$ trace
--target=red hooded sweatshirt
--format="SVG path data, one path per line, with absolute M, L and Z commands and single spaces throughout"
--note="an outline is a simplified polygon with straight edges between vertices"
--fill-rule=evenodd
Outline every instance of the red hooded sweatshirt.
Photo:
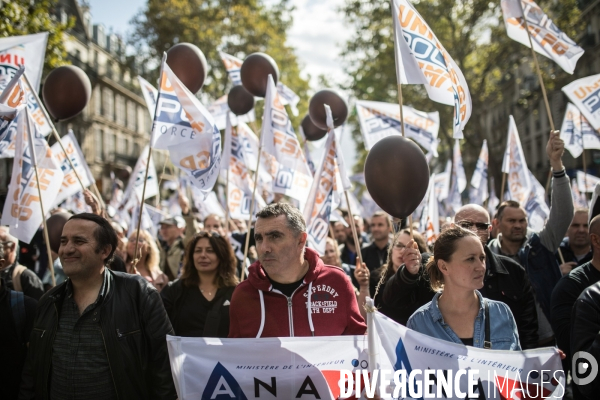
M 238 285 L 233 294 L 230 306 L 230 323 L 229 338 L 317 336 L 362 335 L 367 330 L 364 320 L 360 314 L 353 287 L 343 270 L 334 266 L 325 265 L 314 250 L 306 248 L 304 257 L 309 262 L 309 268 L 302 283 L 289 298 L 274 288 L 258 260 L 249 267 L 249 278 Z M 309 314 L 308 302 L 312 306 Z

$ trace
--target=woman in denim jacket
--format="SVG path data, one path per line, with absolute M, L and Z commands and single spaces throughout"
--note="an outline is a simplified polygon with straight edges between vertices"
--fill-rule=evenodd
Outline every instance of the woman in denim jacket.
M 437 338 L 480 348 L 490 348 L 496 350 L 521 350 L 516 324 L 508 306 L 504 303 L 483 298 L 477 289 L 482 288 L 485 274 L 485 254 L 480 239 L 473 233 L 457 226 L 448 229 L 439 236 L 434 246 L 434 253 L 427 266 L 432 289 L 437 292 L 432 301 L 419 308 L 408 320 L 407 327 L 421 333 Z M 489 322 L 489 340 L 491 347 L 486 341 L 485 327 L 486 323 L 486 303 L 488 308 Z

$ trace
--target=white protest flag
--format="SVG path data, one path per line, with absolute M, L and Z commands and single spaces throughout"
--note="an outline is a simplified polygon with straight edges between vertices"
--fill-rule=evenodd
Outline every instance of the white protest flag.
M 506 180 L 511 199 L 517 201 L 524 207 L 527 203 L 531 192 L 533 188 L 530 178 L 530 174 L 528 169 L 515 122 L 512 114 L 509 118 L 509 123 L 507 144 L 502 167 L 502 172 L 508 175 Z
M 440 233 L 438 200 L 436 196 L 435 186 L 436 174 L 431 174 L 427 196 L 427 203 L 422 216 L 421 224 L 427 244 L 431 246 L 435 241 Z
M 538 232 L 544 228 L 546 221 L 550 214 L 550 210 L 546 202 L 546 196 L 545 189 L 541 184 L 529 170 L 527 170 L 532 187 L 526 203 L 524 207 L 528 217 L 528 225 L 533 231 Z
M 427 398 L 463 399 L 468 398 L 514 400 L 529 398 L 550 399 L 561 399 L 565 393 L 565 378 L 558 350 L 552 347 L 523 351 L 504 351 L 494 350 L 492 345 L 492 350 L 465 346 L 428 336 L 409 329 L 388 318 L 379 312 L 374 312 L 374 324 L 383 349 L 379 355 L 386 355 L 396 371 L 404 370 L 407 382 L 412 371 L 436 370 L 443 374 L 442 378 L 453 385 L 436 384 L 436 379 L 430 382 L 432 396 L 423 396 L 424 385 L 419 385 L 423 377 L 416 375 L 417 385 L 407 389 L 402 396 L 394 396 L 394 398 L 406 398 L 410 390 L 421 390 L 421 395 L 416 396 L 412 395 L 407 398 Z M 475 396 L 468 396 L 470 381 L 468 377 L 469 372 L 473 378 Z
M 28 111 L 25 107 L 17 116 L 17 130 L 15 156 L 10 184 L 3 211 L 1 225 L 9 225 L 11 234 L 24 242 L 29 243 L 38 229 L 42 224 L 45 217 L 42 213 L 40 203 L 41 201 L 45 212 L 49 212 L 58 194 L 63 178 L 63 173 L 53 156 L 51 150 L 31 119 Z M 39 184 L 40 195 L 33 165 L 37 165 Z
M 58 142 L 51 147 L 53 154 L 64 175 L 63 181 L 59 192 L 55 201 L 56 206 L 68 198 L 83 190 L 76 174 L 78 175 L 84 187 L 92 185 L 95 181 L 72 130 L 69 130 L 69 133 L 61 138 L 62 143 L 67 155 L 62 149 Z M 75 167 L 75 171 L 71 168 L 71 164 Z M 71 160 L 70 164 L 67 157 Z
M 280 100 L 283 105 L 289 105 L 293 115 L 298 117 L 299 112 L 296 105 L 300 102 L 300 97 L 291 89 L 287 86 L 281 82 L 277 82 L 277 90 L 280 96 Z
M 395 134 L 401 135 L 401 122 L 399 108 L 398 104 L 359 100 L 355 102 L 366 150 L 370 150 L 375 143 L 388 136 Z M 437 158 L 438 134 L 440 125 L 439 112 L 434 112 L 428 113 L 420 111 L 408 106 L 403 106 L 403 113 L 406 137 L 412 139 L 426 150 L 430 154 Z
M 452 167 L 452 171 L 449 191 L 446 203 L 455 213 L 462 205 L 462 193 L 465 189 L 467 185 L 466 175 L 464 169 L 459 140 L 455 140 L 453 151 Z
M 265 102 L 264 116 L 261 137 L 263 148 L 261 159 L 265 160 L 264 164 L 272 177 L 272 191 L 289 196 L 305 204 L 313 178 L 293 129 L 291 122 L 284 107 L 281 102 L 271 75 L 268 80 Z
M 218 177 L 221 159 L 221 138 L 219 130 L 215 125 L 212 117 L 206 109 L 194 95 L 186 88 L 172 71 L 166 62 L 166 56 L 162 64 L 162 74 L 158 100 L 157 112 L 154 119 L 151 143 L 158 149 L 165 149 L 169 151 L 171 160 L 175 166 L 186 172 L 193 184 L 206 194 L 211 191 Z
M 578 188 L 581 192 L 593 192 L 596 185 L 600 182 L 600 178 L 590 174 L 586 174 L 582 171 L 578 170 L 576 178 L 577 178 Z
M 408 0 L 391 0 L 392 13 L 394 24 L 394 34 L 397 80 L 398 84 L 423 84 L 431 100 L 444 104 L 454 106 L 453 131 L 453 137 L 457 139 L 463 139 L 463 130 L 470 117 L 472 109 L 471 96 L 465 79 L 459 68 L 422 17 Z
M 583 55 L 584 50 L 580 47 L 556 26 L 552 21 L 536 3 L 532 0 L 502 0 L 501 4 L 504 21 L 508 36 L 512 39 L 528 47 L 531 47 L 523 16 L 524 14 L 528 25 L 534 50 L 538 53 L 554 61 L 565 71 L 570 74 L 573 74 L 577 61 Z
M 310 170 L 310 171 L 314 178 L 314 176 L 316 169 L 309 146 L 309 141 L 307 141 L 302 127 L 300 124 L 299 129 L 299 134 L 303 144 L 303 148 L 306 160 Z
M 452 162 L 453 161 L 449 160 L 447 162 L 445 171 L 441 173 L 435 174 L 435 191 L 438 201 L 442 201 L 446 199 L 449 195 L 451 174 Z
M 588 208 L 588 203 L 586 194 L 581 192 L 575 179 L 574 178 L 571 182 L 572 193 L 573 197 L 573 201 L 575 208 Z
M 74 214 L 89 212 L 93 212 L 91 208 L 86 202 L 82 191 L 80 191 L 65 199 L 59 206 L 60 207 L 65 209 L 69 211 Z
M 239 116 L 237 116 L 230 111 L 228 104 L 228 96 L 224 95 L 218 99 L 208 106 L 208 111 L 212 116 L 214 120 L 215 124 L 219 130 L 225 129 L 226 123 L 226 117 L 228 114 L 232 122 L 232 126 L 237 126 L 239 122 L 247 122 L 247 123 L 255 121 L 255 112 L 254 108 L 246 114 Z
M 238 129 L 234 129 L 228 119 L 228 122 L 225 133 L 225 143 L 223 153 L 222 169 L 228 172 L 229 179 L 228 183 L 227 204 L 231 218 L 243 220 L 247 221 L 249 218 L 253 217 L 255 213 L 267 205 L 259 193 L 255 193 L 255 203 L 253 212 L 250 210 L 254 185 L 254 181 L 250 175 L 249 170 L 245 162 L 244 153 L 245 149 L 242 144 L 238 133 Z
M 6 85 L 21 66 L 24 66 L 27 74 L 35 91 L 39 91 L 43 69 L 47 40 L 49 35 L 48 31 L 35 34 L 0 38 L 0 93 L 4 90 Z
M 574 104 L 583 114 L 594 130 L 600 130 L 600 74 L 598 74 L 576 80 L 562 88 L 562 90 Z
M 154 115 L 156 107 L 156 103 L 158 96 L 158 90 L 151 84 L 146 80 L 140 76 L 138 76 L 138 79 L 142 93 L 144 98 L 151 118 L 154 119 Z
M 480 154 L 475 167 L 475 170 L 472 176 L 471 183 L 472 189 L 470 193 L 470 202 L 481 205 L 488 197 L 488 166 L 489 156 L 487 142 L 488 141 L 484 140 Z
M 156 236 L 158 232 L 157 228 L 154 224 L 148 212 L 148 205 L 144 203 L 144 207 L 142 209 L 142 216 L 140 229 L 148 231 L 151 235 Z M 140 202 L 138 201 L 135 205 L 132 210 L 131 217 L 130 221 L 134 222 L 129 224 L 127 236 L 130 237 L 136 232 L 137 226 L 137 222 L 139 219 Z
M 159 195 L 158 179 L 154 162 L 152 156 L 150 156 L 150 164 L 148 169 L 148 173 L 144 198 L 142 200 L 142 195 L 148 157 L 149 146 L 147 145 L 143 150 L 140 155 L 132 173 L 129 178 L 129 180 L 123 196 L 123 203 L 128 208 L 132 206 L 137 202 Z
M 600 149 L 600 134 L 595 130 L 591 126 L 587 120 L 573 103 L 568 103 L 561 128 L 560 136 L 565 143 L 565 147 L 571 154 L 575 158 L 579 157 L 582 153 L 584 149 Z
M 202 218 L 204 218 L 211 214 L 219 215 L 221 218 L 225 218 L 226 216 L 225 210 L 219 201 L 215 192 L 213 191 L 209 192 L 208 196 L 203 199 L 204 194 L 203 194 L 194 186 L 191 187 L 192 196 L 195 206 L 197 207 Z
M 500 202 L 499 198 L 496 196 L 495 189 L 494 179 L 492 176 L 490 179 L 490 188 L 491 186 L 490 193 L 488 203 L 488 211 L 490 215 L 490 218 L 494 218 L 496 211 L 497 207 L 499 206 Z
M 223 52 L 219 50 L 219 53 L 224 64 L 226 70 L 231 81 L 234 86 L 240 85 L 242 84 L 240 71 L 242 66 L 243 60 Z
M 46 118 L 45 114 L 37 100 L 32 88 L 29 85 L 23 75 L 21 75 L 15 85 L 6 105 L 10 107 L 14 107 L 27 106 L 31 118 L 39 134 L 46 136 L 52 132 L 51 122 Z M 14 150 L 15 148 L 15 137 L 17 132 L 16 119 L 6 126 L 2 128 L 4 130 L 0 136 L 0 158 L 10 158 L 15 156 Z

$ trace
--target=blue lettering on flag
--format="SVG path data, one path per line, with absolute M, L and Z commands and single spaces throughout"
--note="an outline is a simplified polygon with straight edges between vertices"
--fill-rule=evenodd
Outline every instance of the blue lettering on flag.
M 598 89 L 598 90 L 592 93 L 583 100 L 583 104 L 589 112 L 593 114 L 594 113 L 599 109 L 600 109 L 600 89 Z
M 211 374 L 209 378 L 201 398 L 201 400 L 229 400 L 233 399 L 240 400 L 247 400 L 247 398 L 241 389 L 238 383 L 228 370 L 219 362 L 218 362 Z

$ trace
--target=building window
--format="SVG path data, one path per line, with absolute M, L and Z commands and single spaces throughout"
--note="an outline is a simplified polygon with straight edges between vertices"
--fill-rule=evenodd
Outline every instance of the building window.
M 97 115 L 101 115 L 102 113 L 101 91 L 101 90 L 100 86 L 96 86 L 96 87 L 93 92 L 93 98 L 94 114 Z
M 103 114 L 106 118 L 110 120 L 114 120 L 114 100 L 113 93 L 110 89 L 105 87 L 102 94 L 103 99 Z
M 103 159 L 103 147 L 104 149 L 103 142 L 104 144 L 103 137 L 103 131 L 100 129 L 96 129 L 95 134 L 95 157 L 98 161 Z
M 116 122 L 120 125 L 125 126 L 125 121 L 126 123 L 125 116 L 126 112 L 125 103 L 125 99 L 124 97 L 120 95 L 115 95 L 116 101 Z
M 114 134 L 110 132 L 106 132 L 105 135 L 105 155 L 107 159 L 112 160 L 115 152 L 116 139 Z
M 143 133 L 145 133 L 147 129 L 147 125 L 146 122 L 147 118 L 147 114 L 144 109 L 140 106 L 137 107 L 138 127 L 138 132 Z
M 123 135 L 118 135 L 117 140 L 117 152 L 120 154 L 127 154 L 127 143 Z
M 136 129 L 136 121 L 137 117 L 136 114 L 136 103 L 132 101 L 128 101 L 127 104 L 127 128 L 133 131 L 137 130 Z

